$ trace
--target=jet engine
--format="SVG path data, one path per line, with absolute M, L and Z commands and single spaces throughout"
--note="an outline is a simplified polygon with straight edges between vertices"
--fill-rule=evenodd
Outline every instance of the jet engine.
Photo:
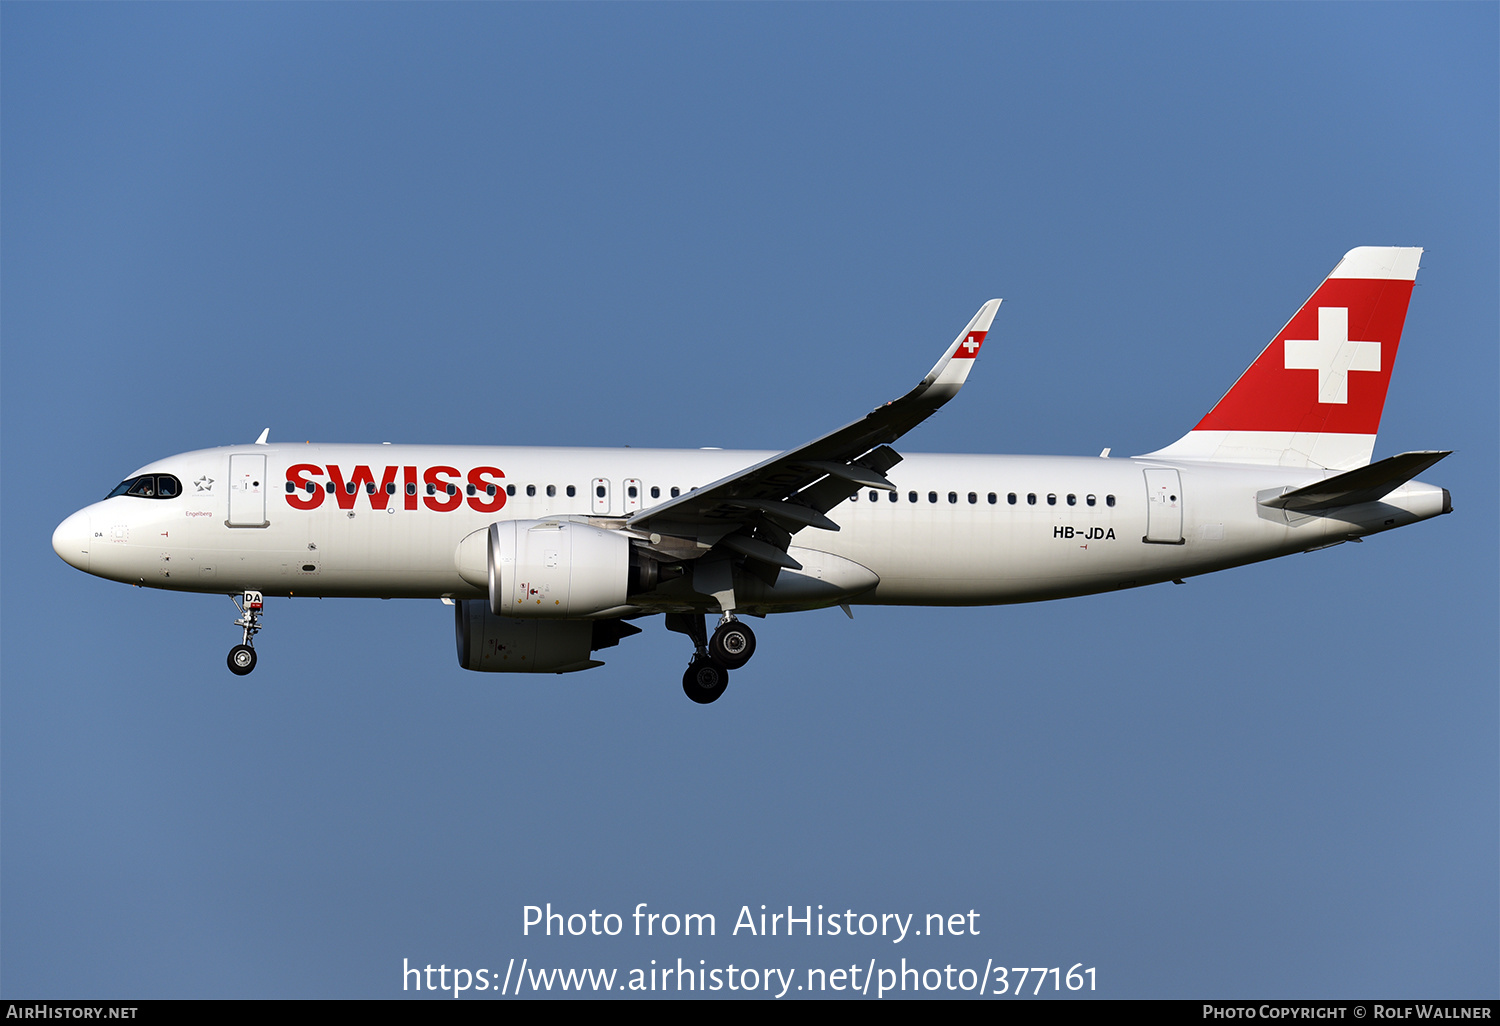
M 522 619 L 494 616 L 486 600 L 466 600 L 455 603 L 458 660 L 463 669 L 487 672 L 564 673 L 600 666 L 602 662 L 591 658 L 592 651 L 616 645 L 621 638 L 639 633 L 640 629 L 620 620 L 552 620 Z
M 561 619 L 587 617 L 624 606 L 631 581 L 629 539 L 621 533 L 563 520 L 500 521 L 488 527 L 487 564 L 489 607 L 494 616 Z

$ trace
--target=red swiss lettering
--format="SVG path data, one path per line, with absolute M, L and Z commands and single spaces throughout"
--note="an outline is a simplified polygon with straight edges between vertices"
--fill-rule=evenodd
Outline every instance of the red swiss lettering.
M 370 467 L 365 465 L 356 466 L 348 482 L 344 482 L 339 466 L 328 465 L 328 474 L 335 486 L 335 496 L 340 508 L 345 510 L 354 509 L 360 490 L 367 491 L 371 506 L 377 510 L 385 510 L 389 501 L 388 487 L 393 485 L 397 467 L 384 467 L 381 481 L 377 485 Z
M 469 507 L 477 512 L 488 513 L 496 512 L 504 506 L 506 499 L 505 489 L 498 479 L 504 479 L 504 474 L 500 469 L 492 467 L 477 467 L 470 471 L 467 478 L 469 485 L 478 492 L 467 500 Z M 493 487 L 493 495 L 488 493 Z
M 289 467 L 286 473 L 286 481 L 292 485 L 294 490 L 285 495 L 289 505 L 298 510 L 311 510 L 320 506 L 324 498 L 324 491 L 321 483 L 310 482 L 306 479 L 311 476 L 323 476 L 323 471 L 320 466 L 308 464 L 300 464 Z
M 424 483 L 438 494 L 424 496 L 423 501 L 428 508 L 440 512 L 454 511 L 464 500 L 455 482 L 450 482 L 447 478 L 462 480 L 460 471 L 453 467 L 439 466 L 426 469 L 423 475 Z
M 447 512 L 460 508 L 465 500 L 460 482 L 466 481 L 473 494 L 467 497 L 468 506 L 476 512 L 495 513 L 504 507 L 507 497 L 503 481 L 506 475 L 498 467 L 484 466 L 474 468 L 465 475 L 457 468 L 446 466 L 428 468 L 420 472 L 420 481 L 433 493 L 419 497 L 419 467 L 384 467 L 378 483 L 370 466 L 355 466 L 347 482 L 339 465 L 329 464 L 325 470 L 339 509 L 354 510 L 361 492 L 367 495 L 370 506 L 376 510 L 387 510 L 399 474 L 403 484 L 405 510 L 417 510 L 421 504 L 434 511 Z M 324 483 L 313 479 L 325 476 L 324 468 L 311 464 L 295 464 L 286 470 L 286 481 L 293 489 L 284 496 L 291 508 L 311 511 L 321 506 L 325 498 Z

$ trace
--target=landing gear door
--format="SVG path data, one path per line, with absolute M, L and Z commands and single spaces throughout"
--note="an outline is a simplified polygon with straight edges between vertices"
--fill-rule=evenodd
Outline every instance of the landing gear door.
M 1182 528 L 1183 520 L 1180 476 L 1178 470 L 1154 468 L 1144 470 L 1148 495 L 1147 516 L 1147 532 L 1143 540 L 1148 543 L 1183 544 Z
M 266 456 L 257 454 L 235 454 L 230 456 L 228 526 L 261 528 L 269 525 L 266 516 Z

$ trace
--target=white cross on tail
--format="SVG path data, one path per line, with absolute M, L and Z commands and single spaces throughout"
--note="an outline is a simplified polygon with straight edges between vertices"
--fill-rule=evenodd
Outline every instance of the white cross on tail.
M 1381 367 L 1381 346 L 1379 342 L 1351 341 L 1348 337 L 1348 308 L 1318 308 L 1318 340 L 1284 340 L 1284 365 L 1286 369 L 1309 369 L 1318 371 L 1318 402 L 1324 404 L 1348 404 L 1348 374 L 1352 371 L 1379 371 Z

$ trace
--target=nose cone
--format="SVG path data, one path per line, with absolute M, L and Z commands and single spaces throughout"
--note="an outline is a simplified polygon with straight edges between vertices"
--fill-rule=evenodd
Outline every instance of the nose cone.
M 91 528 L 90 517 L 86 511 L 78 511 L 67 518 L 55 529 L 52 539 L 53 550 L 66 562 L 75 568 L 88 572 L 89 568 L 89 551 L 91 539 Z

